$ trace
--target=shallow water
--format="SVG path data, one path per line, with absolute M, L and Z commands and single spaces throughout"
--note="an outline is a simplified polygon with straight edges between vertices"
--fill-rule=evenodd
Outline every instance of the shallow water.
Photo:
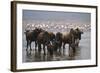
M 80 43 L 78 48 L 76 48 L 76 52 L 75 52 L 74 56 L 69 56 L 69 52 L 67 43 L 66 46 L 64 47 L 66 47 L 64 55 L 63 53 L 61 54 L 58 53 L 58 54 L 52 56 L 52 57 L 47 54 L 45 55 L 43 55 L 43 51 L 42 50 L 41 55 L 39 55 L 36 51 L 35 53 L 34 42 L 32 44 L 32 50 L 30 53 L 29 49 L 27 52 L 26 50 L 26 45 L 25 34 L 23 37 L 23 42 L 22 57 L 22 61 L 25 62 L 34 62 L 49 61 L 55 61 L 70 60 L 84 60 L 92 58 L 91 57 L 91 51 L 90 53 L 91 49 L 91 39 L 90 34 L 91 36 L 90 31 L 86 31 L 88 32 L 84 32 L 84 34 L 82 34 L 82 39 L 81 37 Z

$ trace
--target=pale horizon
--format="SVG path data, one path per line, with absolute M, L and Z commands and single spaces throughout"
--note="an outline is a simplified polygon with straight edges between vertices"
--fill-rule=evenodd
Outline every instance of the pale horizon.
M 91 21 L 91 14 L 89 13 L 84 13 L 80 12 L 82 13 L 78 12 L 62 12 L 50 11 L 46 11 L 32 10 L 23 10 L 23 22 L 24 20 L 27 24 L 28 23 L 32 24 L 34 20 L 35 21 L 45 21 L 43 22 L 49 21 L 53 22 L 57 21 L 55 22 L 66 21 L 67 23 L 71 23 L 74 24 L 72 23 L 77 24 L 92 24 L 90 23 Z

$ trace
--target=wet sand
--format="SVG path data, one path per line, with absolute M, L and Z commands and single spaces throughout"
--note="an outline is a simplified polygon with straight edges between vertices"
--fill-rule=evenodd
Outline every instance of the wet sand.
M 26 51 L 26 46 L 25 35 L 23 36 L 24 38 L 23 37 L 23 42 L 22 57 L 22 61 L 25 62 L 34 62 L 49 61 L 56 61 L 71 60 L 82 60 L 91 59 L 91 51 L 90 53 L 91 49 L 91 43 L 90 39 L 91 39 L 90 35 L 90 31 L 86 31 L 88 32 L 84 32 L 84 34 L 82 34 L 82 40 L 81 38 L 79 46 L 80 47 L 76 48 L 76 52 L 75 52 L 74 56 L 69 56 L 69 52 L 67 43 L 66 46 L 64 47 L 66 47 L 64 55 L 62 52 L 62 54 L 58 54 L 54 55 L 51 57 L 51 56 L 47 54 L 45 55 L 44 56 L 43 51 L 43 49 L 40 56 L 36 51 L 35 53 L 34 42 L 32 44 L 32 49 L 31 53 L 28 49 L 28 51 Z

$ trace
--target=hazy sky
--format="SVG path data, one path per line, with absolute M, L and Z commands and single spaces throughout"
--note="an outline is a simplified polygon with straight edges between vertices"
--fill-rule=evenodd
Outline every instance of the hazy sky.
M 32 10 L 23 10 L 23 21 L 27 21 L 38 20 L 39 21 L 40 20 L 45 21 L 49 20 L 50 21 L 56 21 L 54 20 L 59 21 L 65 21 L 69 23 L 77 23 L 86 24 L 90 24 L 91 20 L 91 14 L 89 13 L 84 13 L 80 12 L 82 13 L 76 12 L 62 12 L 50 11 L 46 11 Z

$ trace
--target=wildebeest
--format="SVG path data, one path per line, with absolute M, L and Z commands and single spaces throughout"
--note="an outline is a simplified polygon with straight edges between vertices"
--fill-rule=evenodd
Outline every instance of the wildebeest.
M 62 32 L 62 36 L 63 48 L 63 55 L 65 51 L 65 45 L 68 44 L 69 46 L 69 51 L 71 46 L 71 48 L 72 48 L 71 44 L 74 43 L 75 43 L 75 39 L 74 30 L 72 28 L 68 34 L 67 31 L 64 35 Z
M 59 43 L 58 42 L 54 40 L 53 42 L 48 44 L 47 46 L 47 50 L 50 56 L 55 55 L 53 54 L 57 54 L 58 47 Z
M 25 32 L 27 44 L 26 52 L 28 48 L 28 46 L 30 46 L 30 50 L 32 50 L 31 47 L 31 43 L 34 42 L 35 42 L 35 50 L 37 46 L 37 42 L 36 42 L 38 34 L 43 31 L 41 28 L 36 28 L 33 30 L 26 30 Z
M 79 40 L 81 40 L 81 34 L 83 34 L 83 32 L 79 30 L 79 28 L 75 29 L 76 30 L 72 29 L 71 29 L 69 33 L 63 34 L 62 40 L 63 44 L 63 54 L 65 50 L 65 44 L 69 44 L 69 52 L 71 47 L 74 51 L 75 53 L 75 48 L 78 47 L 79 43 Z
M 61 52 L 62 40 L 62 33 L 58 32 L 57 31 L 55 38 L 55 42 L 57 45 L 55 46 L 59 47 L 57 49 L 59 52 L 60 54 Z
M 53 51 L 54 53 L 53 49 L 54 51 L 54 46 L 53 45 L 49 43 L 47 46 L 47 51 L 51 57 L 52 55 L 53 57 Z
M 69 49 L 70 49 L 70 47 L 73 48 L 74 46 L 72 46 L 72 42 L 74 44 L 75 43 L 75 35 L 74 34 L 76 34 L 74 33 L 75 31 L 73 29 L 70 30 L 70 32 L 67 33 L 67 32 L 64 34 L 64 33 L 58 32 L 56 33 L 55 38 L 53 45 L 51 45 L 51 46 L 55 46 L 54 44 L 56 44 L 56 48 L 54 48 L 55 49 L 55 54 L 56 52 L 59 51 L 59 53 L 61 54 L 61 48 L 63 44 L 63 55 L 65 50 L 65 44 L 69 44 Z M 50 45 L 49 46 L 50 46 Z
M 55 39 L 55 34 L 52 32 L 48 32 L 50 37 L 50 41 L 53 42 Z
M 77 28 L 73 31 L 76 31 L 74 32 L 76 36 L 75 39 L 76 39 L 75 42 L 77 48 L 79 45 L 79 40 L 81 40 L 81 34 L 83 34 L 83 30 L 82 32 L 79 28 Z
M 44 56 L 46 54 L 45 49 L 46 49 L 45 46 L 50 43 L 50 36 L 48 32 L 46 31 L 44 31 L 40 33 L 37 37 L 38 50 L 39 54 L 41 53 L 41 48 L 42 50 L 41 45 L 43 45 Z

